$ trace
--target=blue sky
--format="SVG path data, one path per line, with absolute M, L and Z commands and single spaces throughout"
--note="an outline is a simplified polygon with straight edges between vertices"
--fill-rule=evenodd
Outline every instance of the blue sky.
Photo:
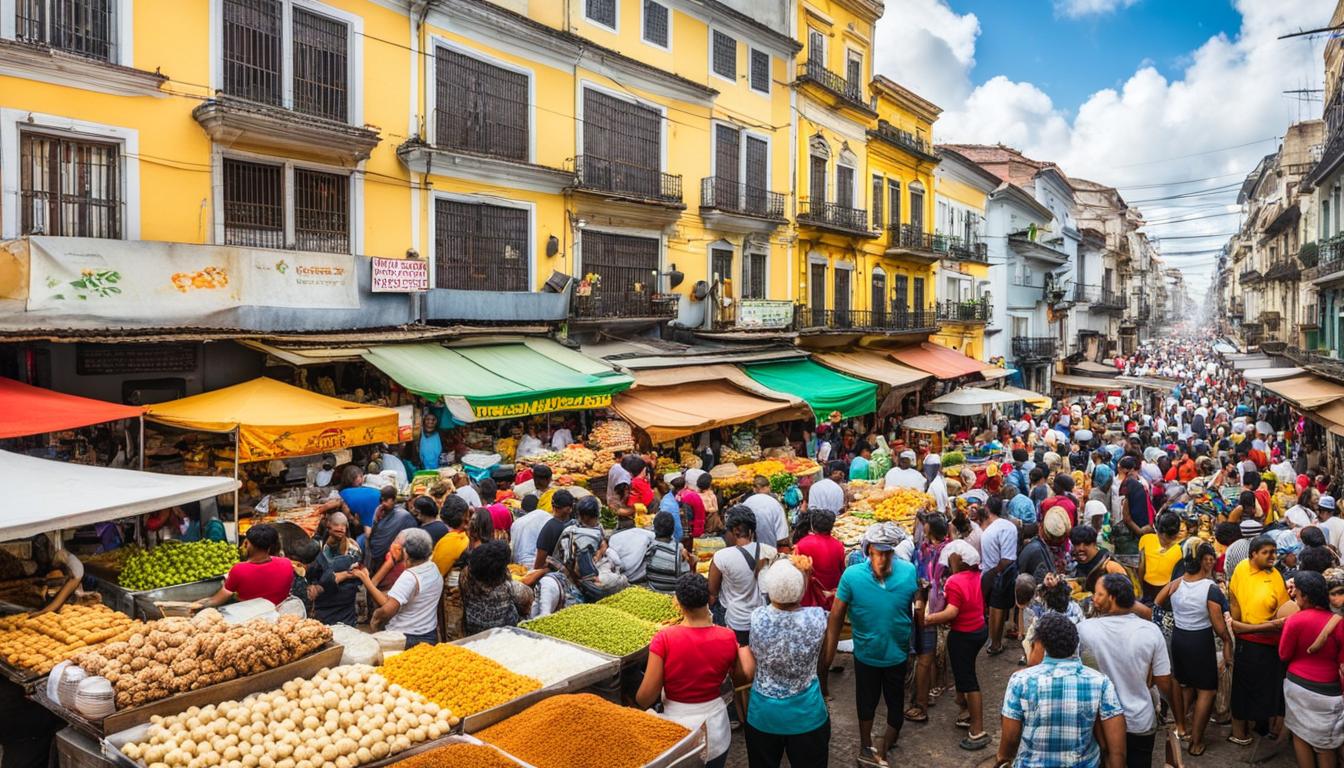
M 952 0 L 951 7 L 958 13 L 974 12 L 980 21 L 981 33 L 975 52 L 976 64 L 970 75 L 975 83 L 1002 74 L 1013 80 L 1031 82 L 1050 94 L 1057 107 L 1072 112 L 1092 93 L 1106 87 L 1119 87 L 1144 63 L 1152 63 L 1168 80 L 1179 78 L 1191 52 L 1217 33 L 1235 35 L 1242 21 L 1229 0 L 1140 0 L 1134 6 L 1075 19 L 1055 13 L 1053 0 Z

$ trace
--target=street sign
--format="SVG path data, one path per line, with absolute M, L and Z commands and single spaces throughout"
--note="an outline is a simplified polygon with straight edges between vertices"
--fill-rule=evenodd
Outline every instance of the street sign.
M 427 261 L 416 259 L 397 259 L 372 257 L 371 262 L 372 275 L 371 284 L 371 292 L 400 292 L 405 293 L 427 291 L 429 287 L 429 270 Z

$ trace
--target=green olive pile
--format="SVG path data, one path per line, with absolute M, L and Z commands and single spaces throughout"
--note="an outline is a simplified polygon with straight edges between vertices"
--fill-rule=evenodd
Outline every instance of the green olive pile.
M 239 560 L 236 546 L 225 541 L 221 542 L 206 541 L 188 542 L 167 541 L 149 550 L 136 553 L 127 558 L 118 579 L 119 585 L 131 591 L 143 591 L 192 582 L 223 575 Z
M 644 588 L 633 586 L 598 601 L 598 604 L 619 610 L 644 620 L 659 624 L 672 621 L 680 618 L 680 610 L 674 597 Z
M 615 656 L 623 656 L 636 652 L 648 645 L 658 628 L 655 624 L 642 620 L 624 612 L 598 604 L 577 604 L 550 615 L 524 622 L 519 626 L 535 632 L 571 642 Z

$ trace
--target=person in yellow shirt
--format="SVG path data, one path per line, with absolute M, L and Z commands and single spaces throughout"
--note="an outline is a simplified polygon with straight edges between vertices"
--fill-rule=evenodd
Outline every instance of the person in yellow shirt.
M 1252 741 L 1247 731 L 1249 722 L 1269 720 L 1271 735 L 1282 733 L 1284 707 L 1283 690 L 1284 670 L 1278 656 L 1278 638 L 1285 619 L 1276 618 L 1277 610 L 1290 600 L 1282 575 L 1274 566 L 1277 549 L 1274 538 L 1261 534 L 1250 541 L 1247 558 L 1236 566 L 1228 585 L 1228 595 L 1232 617 L 1231 628 L 1236 637 L 1231 693 L 1232 734 L 1228 739 L 1239 745 L 1249 745 Z
M 469 536 L 465 527 L 469 506 L 466 500 L 456 495 L 450 495 L 446 499 L 440 512 L 440 517 L 451 530 L 441 538 L 434 547 L 431 559 L 445 578 L 452 571 L 469 546 Z
M 552 512 L 552 499 L 556 489 L 551 487 L 552 473 L 551 467 L 543 464 L 537 464 L 532 467 L 533 475 L 532 479 L 535 487 L 535 493 L 538 498 L 538 509 L 548 512 Z
M 1138 541 L 1139 557 L 1139 572 L 1141 576 L 1143 598 L 1150 602 L 1173 578 L 1173 573 L 1183 556 L 1183 549 L 1181 545 L 1181 524 L 1179 516 L 1169 511 L 1158 516 L 1155 526 L 1156 532 L 1143 535 Z

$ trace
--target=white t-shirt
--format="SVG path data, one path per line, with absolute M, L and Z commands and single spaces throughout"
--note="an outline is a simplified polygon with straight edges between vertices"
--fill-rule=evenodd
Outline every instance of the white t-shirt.
M 570 602 L 570 588 L 567 579 L 556 571 L 541 578 L 535 585 L 536 595 L 530 613 L 530 619 L 548 615 L 568 606 Z
M 563 450 L 567 446 L 574 442 L 572 432 L 568 429 L 563 427 L 556 430 L 553 434 L 551 440 L 551 447 L 557 451 Z
M 1335 516 L 1331 516 L 1324 521 L 1315 524 L 1326 532 L 1327 542 L 1338 551 L 1344 540 L 1344 519 Z
M 1089 619 L 1079 625 L 1080 651 L 1085 663 L 1094 666 L 1112 680 L 1124 711 L 1127 731 L 1134 734 L 1151 734 L 1156 729 L 1156 715 L 1148 681 L 1150 670 L 1153 676 L 1171 675 L 1171 664 L 1162 632 L 1154 623 L 1132 614 Z
M 927 482 L 923 474 L 912 468 L 903 469 L 899 467 L 894 467 L 887 472 L 884 479 L 884 487 L 889 489 L 894 488 L 911 488 L 922 491 L 924 490 Z
M 838 514 L 845 509 L 845 499 L 844 492 L 840 485 L 829 478 L 825 478 L 811 485 L 808 495 L 808 509 L 822 509 L 832 511 Z M 750 498 L 746 503 L 750 506 Z
M 1292 527 L 1297 528 L 1308 526 L 1314 521 L 1315 515 L 1310 511 L 1298 504 L 1297 503 L 1284 512 L 1284 519 L 1290 523 Z
M 482 502 L 478 493 L 469 483 L 455 490 L 454 494 L 466 500 L 473 509 L 482 506 Z
M 790 533 L 783 507 L 772 495 L 760 493 L 755 493 L 742 502 L 753 511 L 756 519 L 756 536 L 761 542 L 771 544 L 789 538 Z M 840 496 L 843 504 L 843 491 Z M 839 507 L 833 510 L 839 513 Z
M 644 558 L 649 544 L 655 537 L 654 532 L 643 528 L 629 528 L 614 532 L 608 540 L 607 556 L 618 562 L 629 581 L 634 582 L 645 578 Z
M 754 558 L 758 560 L 771 560 L 777 552 L 774 547 L 766 544 L 754 542 L 743 546 L 724 547 L 714 554 L 712 562 L 722 575 L 718 598 L 725 608 L 725 623 L 728 628 L 739 631 L 749 631 L 753 610 L 765 603 L 760 587 L 759 571 L 755 573 L 748 561 Z
M 547 520 L 551 519 L 551 514 L 543 510 L 537 509 L 514 521 L 510 529 L 510 537 L 512 542 L 514 562 L 531 568 L 535 561 L 539 533 Z
M 822 441 L 818 447 L 817 452 L 816 461 L 824 466 L 829 460 L 831 452 L 831 443 L 828 441 Z
M 991 570 L 1002 560 L 1017 561 L 1017 543 L 1018 533 L 1016 525 L 1006 518 L 999 517 L 987 527 L 983 529 L 980 544 L 981 557 L 980 570 L 983 572 Z
M 940 471 L 929 484 L 927 492 L 933 496 L 938 512 L 943 514 L 946 510 L 949 502 L 946 483 L 944 475 Z
M 397 600 L 401 607 L 395 616 L 390 619 L 386 629 L 414 635 L 425 635 L 437 630 L 437 612 L 444 584 L 442 576 L 432 559 L 403 571 L 386 595 L 390 598 Z
M 516 458 L 524 458 L 542 454 L 546 452 L 543 444 L 540 439 L 532 435 L 524 434 L 520 439 L 515 451 Z

